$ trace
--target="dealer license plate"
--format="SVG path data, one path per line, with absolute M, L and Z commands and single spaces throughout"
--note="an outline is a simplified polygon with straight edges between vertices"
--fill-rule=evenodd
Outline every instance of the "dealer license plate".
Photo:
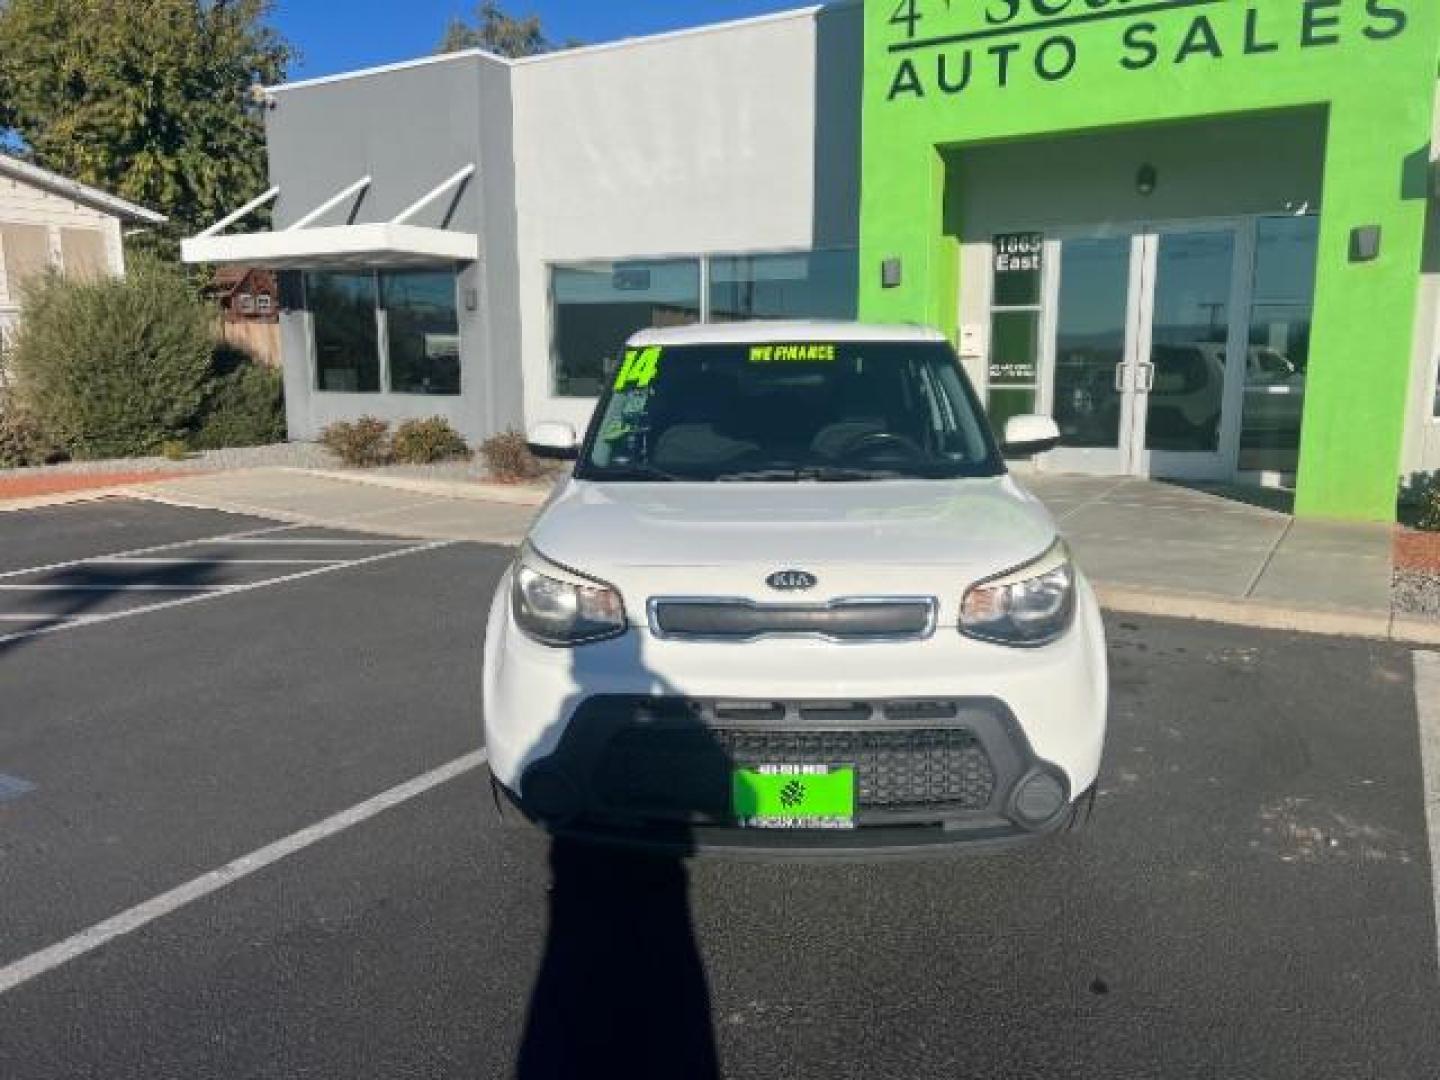
M 735 769 L 732 775 L 732 810 L 736 821 L 741 827 L 771 829 L 851 829 L 855 827 L 855 770 L 847 767 L 835 768 L 820 766 L 764 766 Z

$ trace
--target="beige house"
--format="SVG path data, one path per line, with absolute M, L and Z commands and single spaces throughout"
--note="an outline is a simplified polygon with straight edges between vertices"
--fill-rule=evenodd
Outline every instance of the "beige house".
M 8 336 L 20 316 L 21 287 L 27 278 L 52 268 L 72 277 L 124 274 L 122 229 L 153 227 L 167 221 L 162 215 L 0 152 L 0 337 Z

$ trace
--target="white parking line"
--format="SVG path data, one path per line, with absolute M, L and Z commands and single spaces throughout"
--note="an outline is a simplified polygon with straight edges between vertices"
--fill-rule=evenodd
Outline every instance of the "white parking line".
M 0 584 L 0 592 L 34 593 L 39 592 L 88 593 L 150 592 L 220 592 L 226 587 L 160 583 L 100 583 L 64 584 L 45 583 L 41 584 Z
M 222 543 L 243 542 L 256 538 L 305 527 L 294 523 L 276 526 L 210 537 L 203 537 L 140 548 L 98 556 L 92 556 L 4 572 L 0 572 L 0 579 L 9 579 L 34 574 L 71 568 L 93 562 L 100 558 L 116 559 L 146 555 L 209 543 Z
M 336 564 L 348 561 L 344 559 L 296 558 L 288 559 L 248 558 L 234 558 L 227 556 L 200 558 L 140 558 L 116 556 L 104 556 L 89 561 L 94 564 L 117 565 L 147 565 L 170 566 L 199 565 L 250 565 L 275 566 Z
M 10 991 L 46 973 L 272 865 L 304 849 L 347 830 L 480 767 L 486 760 L 486 752 L 480 749 L 448 763 L 190 881 L 79 932 L 62 941 L 0 968 L 0 995 Z
M 258 581 L 216 588 L 211 591 L 200 591 L 196 588 L 187 588 L 193 595 L 105 614 L 72 616 L 65 622 L 37 627 L 0 636 L 0 645 L 31 638 L 78 629 L 165 610 L 206 602 L 261 589 L 452 546 L 454 541 L 435 541 L 345 562 L 317 567 Z M 120 587 L 106 586 L 96 590 L 103 592 L 120 591 Z M 27 586 L 14 586 L 14 591 L 26 591 Z M 63 591 L 72 587 L 57 585 L 56 590 Z
M 1430 844 L 1430 861 L 1436 910 L 1436 927 L 1440 930 L 1440 652 L 1414 652 L 1415 691 L 1424 779 L 1424 801 Z

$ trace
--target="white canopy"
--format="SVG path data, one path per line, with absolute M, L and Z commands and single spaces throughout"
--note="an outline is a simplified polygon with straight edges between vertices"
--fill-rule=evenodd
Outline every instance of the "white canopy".
M 360 178 L 282 230 L 249 234 L 221 235 L 226 228 L 278 196 L 281 189 L 274 187 L 201 233 L 182 242 L 182 258 L 186 263 L 238 264 L 279 269 L 317 267 L 345 269 L 421 266 L 479 259 L 479 239 L 476 234 L 408 224 L 420 211 L 473 175 L 475 167 L 472 163 L 437 185 L 388 222 L 312 227 L 312 223 L 370 186 L 371 176 Z

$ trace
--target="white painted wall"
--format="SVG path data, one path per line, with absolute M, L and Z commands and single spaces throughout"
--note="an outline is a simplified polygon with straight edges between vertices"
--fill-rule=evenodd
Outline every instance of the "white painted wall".
M 521 61 L 513 67 L 521 361 L 526 421 L 565 420 L 582 429 L 594 407 L 592 400 L 555 397 L 552 390 L 548 267 L 553 263 L 622 258 L 768 251 L 854 244 L 858 227 L 858 107 L 853 117 L 854 137 L 818 126 L 816 101 L 833 79 L 859 91 L 859 6 L 820 13 L 810 10 Z M 852 51 L 856 71 L 817 70 L 817 44 L 822 37 L 855 45 L 826 51 L 827 65 L 843 66 Z M 825 109 L 831 123 L 848 124 L 844 110 Z
M 104 234 L 106 252 L 112 273 L 120 274 L 124 271 L 122 236 L 119 219 L 13 178 L 0 176 L 0 223 L 31 224 L 48 227 L 51 264 L 62 270 L 61 233 L 62 228 L 94 229 Z M 3 252 L 0 248 L 0 333 L 8 333 L 17 322 L 20 309 L 18 284 L 7 281 Z

